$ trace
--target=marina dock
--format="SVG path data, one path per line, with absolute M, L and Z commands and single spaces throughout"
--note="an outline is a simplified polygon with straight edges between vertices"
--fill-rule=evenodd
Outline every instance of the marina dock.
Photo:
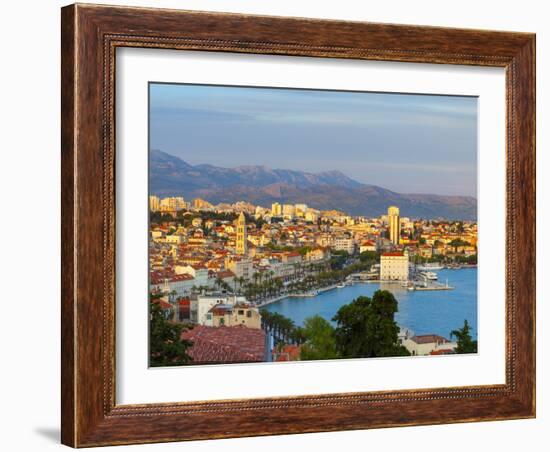
M 435 286 L 430 286 L 426 287 L 420 286 L 416 286 L 411 290 L 422 291 L 433 291 L 450 290 L 454 290 L 454 287 L 446 285 L 439 285 Z

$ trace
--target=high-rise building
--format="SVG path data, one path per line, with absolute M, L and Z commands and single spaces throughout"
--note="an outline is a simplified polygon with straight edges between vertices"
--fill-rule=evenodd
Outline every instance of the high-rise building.
M 310 222 L 317 223 L 317 222 L 319 218 L 320 212 L 314 209 L 308 208 L 305 214 L 305 220 Z
M 241 212 L 236 222 L 236 253 L 241 255 L 245 255 L 247 251 L 247 236 L 246 223 L 245 216 L 243 212 Z
M 282 213 L 284 218 L 287 219 L 293 219 L 295 215 L 295 206 L 293 205 L 288 204 L 284 204 L 282 208 Z
M 150 196 L 149 197 L 149 205 L 150 211 L 158 211 L 160 207 L 160 200 L 158 196 L 152 195 Z
M 308 206 L 305 204 L 301 203 L 299 204 L 295 204 L 295 213 L 296 217 L 302 218 L 305 217 L 305 213 L 307 212 Z
M 213 205 L 207 201 L 200 198 L 197 198 L 193 200 L 193 206 L 194 210 L 209 210 L 213 208 Z
M 399 208 L 395 206 L 390 206 L 388 209 L 388 219 L 389 237 L 390 241 L 397 245 L 399 244 L 400 238 L 400 219 L 399 215 L 400 213 Z
M 159 204 L 160 210 L 167 211 L 171 211 L 175 212 L 186 208 L 186 204 L 183 197 L 167 197 L 160 200 Z
M 276 202 L 272 204 L 271 209 L 272 216 L 277 217 L 283 216 L 282 215 L 282 207 L 280 203 Z

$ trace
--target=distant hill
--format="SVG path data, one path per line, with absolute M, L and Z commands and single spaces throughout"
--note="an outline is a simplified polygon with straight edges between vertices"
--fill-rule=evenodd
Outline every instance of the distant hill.
M 311 207 L 322 210 L 338 209 L 353 215 L 378 216 L 387 212 L 388 205 L 398 205 L 402 215 L 417 218 L 440 218 L 472 220 L 476 218 L 477 202 L 476 198 L 465 196 L 446 196 L 426 194 L 401 194 L 374 185 L 362 184 L 337 171 L 317 173 L 269 168 L 264 166 L 243 166 L 232 168 L 224 168 L 211 165 L 191 165 L 179 158 L 158 150 L 151 150 L 149 162 L 149 175 L 150 193 L 162 196 L 182 195 L 187 199 L 200 197 L 212 203 L 246 201 L 267 207 L 273 202 L 288 203 L 305 203 Z

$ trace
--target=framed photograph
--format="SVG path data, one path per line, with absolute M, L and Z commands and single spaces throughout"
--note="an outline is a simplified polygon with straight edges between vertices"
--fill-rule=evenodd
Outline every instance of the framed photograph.
M 75 4 L 62 8 L 62 443 L 78 447 L 526 418 L 535 417 L 535 38 L 534 34 Z

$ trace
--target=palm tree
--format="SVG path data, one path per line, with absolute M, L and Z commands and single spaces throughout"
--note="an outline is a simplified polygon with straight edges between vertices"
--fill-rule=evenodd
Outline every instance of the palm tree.
M 239 282 L 241 288 L 247 284 L 248 280 L 241 276 Z

